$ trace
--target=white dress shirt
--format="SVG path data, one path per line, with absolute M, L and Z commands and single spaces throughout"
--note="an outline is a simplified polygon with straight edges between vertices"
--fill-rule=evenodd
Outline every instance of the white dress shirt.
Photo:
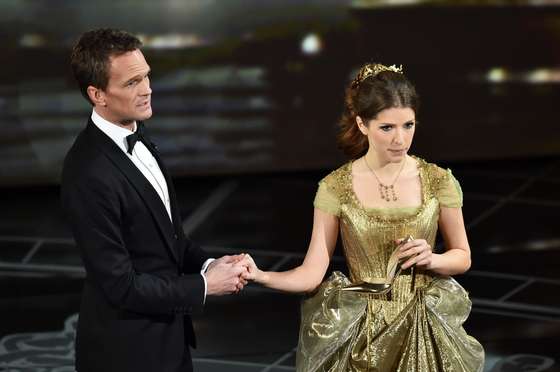
M 172 220 L 171 209 L 168 188 L 165 178 L 155 158 L 144 144 L 139 140 L 135 145 L 132 154 L 127 153 L 128 147 L 126 137 L 136 131 L 136 123 L 134 123 L 134 132 L 122 127 L 111 123 L 103 118 L 93 110 L 91 118 L 95 125 L 115 142 L 150 183 L 161 199 L 168 213 L 169 218 Z
M 168 187 L 164 176 L 155 158 L 144 144 L 140 140 L 136 143 L 131 154 L 128 153 L 128 145 L 126 139 L 127 136 L 134 133 L 137 127 L 134 121 L 134 132 L 128 129 L 112 123 L 101 117 L 94 109 L 91 116 L 93 123 L 105 134 L 114 141 L 150 183 L 159 196 L 166 209 L 171 222 L 173 223 L 172 218 L 169 194 Z M 205 301 L 207 289 L 207 282 L 204 274 L 213 259 L 208 259 L 204 264 L 201 270 L 201 274 L 204 281 L 204 301 Z

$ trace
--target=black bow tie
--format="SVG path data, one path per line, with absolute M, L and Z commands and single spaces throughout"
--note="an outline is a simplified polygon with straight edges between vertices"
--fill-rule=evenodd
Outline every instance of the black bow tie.
M 127 152 L 132 155 L 133 150 L 135 145 L 139 140 L 147 146 L 149 148 L 151 144 L 146 136 L 144 129 L 144 126 L 142 122 L 138 122 L 137 125 L 137 129 L 134 133 L 127 136 L 126 139 L 128 146 L 128 150 Z

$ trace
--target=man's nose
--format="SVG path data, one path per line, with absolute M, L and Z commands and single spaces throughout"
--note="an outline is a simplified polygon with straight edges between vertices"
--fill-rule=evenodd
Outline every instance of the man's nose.
M 147 77 L 142 81 L 140 93 L 142 95 L 148 95 L 152 93 L 152 91 L 150 85 L 150 81 Z

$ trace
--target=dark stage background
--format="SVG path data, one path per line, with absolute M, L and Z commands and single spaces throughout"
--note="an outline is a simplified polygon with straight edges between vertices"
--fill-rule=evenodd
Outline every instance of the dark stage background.
M 0 2 L 0 34 L 3 40 L 0 75 L 0 184 L 57 183 L 63 157 L 91 109 L 80 96 L 70 75 L 68 59 L 71 46 L 82 31 L 103 26 L 122 28 L 140 35 L 145 43 L 145 53 L 153 71 L 153 118 L 147 123 L 174 175 L 268 172 L 333 168 L 344 160 L 334 143 L 336 124 L 342 108 L 343 88 L 358 66 L 366 61 L 401 64 L 421 94 L 423 105 L 419 117 L 422 124 L 412 150 L 432 160 L 472 160 L 551 155 L 560 152 L 560 130 L 556 122 L 556 104 L 560 97 L 559 81 L 560 6 L 546 2 L 468 1 L 426 1 L 272 0 L 186 1 L 178 0 L 44 1 L 4 0 Z

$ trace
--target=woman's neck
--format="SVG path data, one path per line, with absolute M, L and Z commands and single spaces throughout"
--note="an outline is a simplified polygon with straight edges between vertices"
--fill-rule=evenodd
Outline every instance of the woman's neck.
M 406 162 L 408 155 L 406 155 L 398 162 L 392 162 L 387 159 L 382 159 L 374 152 L 370 149 L 364 156 L 364 160 L 367 169 L 368 165 L 378 176 L 385 178 L 394 178 L 395 175 L 400 172 L 402 167 L 404 166 L 403 162 Z

